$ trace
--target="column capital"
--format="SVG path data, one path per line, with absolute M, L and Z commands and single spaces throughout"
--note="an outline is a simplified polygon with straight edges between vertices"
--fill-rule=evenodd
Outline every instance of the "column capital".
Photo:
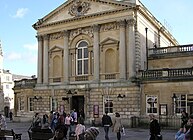
M 36 37 L 38 41 L 42 41 L 43 39 L 42 35 L 37 35 Z
M 94 32 L 98 32 L 100 28 L 100 25 L 96 24 L 93 25 L 93 30 Z
M 120 20 L 119 19 L 118 24 L 120 28 L 124 28 L 126 24 L 126 21 L 124 20 Z
M 47 33 L 46 35 L 43 35 L 43 39 L 45 40 L 49 40 L 49 36 L 50 37 Z
M 135 19 L 129 19 L 128 21 L 127 19 L 127 24 L 128 26 L 132 26 L 135 25 L 136 21 Z
M 68 37 L 70 33 L 70 31 L 68 30 L 64 30 L 63 33 L 64 37 Z

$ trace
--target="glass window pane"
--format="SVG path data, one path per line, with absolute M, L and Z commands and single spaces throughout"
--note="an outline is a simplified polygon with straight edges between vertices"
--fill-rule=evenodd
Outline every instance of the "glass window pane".
M 84 60 L 84 74 L 88 74 L 88 60 Z
M 84 47 L 88 46 L 87 42 L 83 41 L 79 43 L 78 47 Z
M 88 48 L 84 48 L 84 58 L 88 58 Z
M 82 74 L 82 61 L 80 59 L 78 62 L 78 75 L 81 74 Z
M 82 49 L 78 49 L 78 59 L 81 59 L 82 57 Z

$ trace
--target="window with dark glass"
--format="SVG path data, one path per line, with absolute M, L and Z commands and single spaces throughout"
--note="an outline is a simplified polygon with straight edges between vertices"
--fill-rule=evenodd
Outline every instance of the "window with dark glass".
M 86 41 L 82 41 L 78 43 L 77 48 L 77 75 L 84 75 L 88 74 L 88 43 Z
M 157 114 L 157 96 L 155 96 L 147 95 L 146 98 L 146 109 L 147 113 L 153 113 Z

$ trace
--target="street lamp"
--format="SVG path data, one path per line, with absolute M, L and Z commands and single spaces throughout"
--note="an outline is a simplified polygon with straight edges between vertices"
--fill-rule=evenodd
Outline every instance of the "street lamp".
M 176 113 L 176 105 L 177 97 L 175 93 L 174 93 L 172 97 L 174 106 L 174 116 Z

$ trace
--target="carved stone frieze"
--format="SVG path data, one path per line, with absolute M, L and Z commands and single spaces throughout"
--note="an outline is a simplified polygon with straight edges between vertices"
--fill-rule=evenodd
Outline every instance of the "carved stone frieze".
M 101 31 L 106 31 L 115 30 L 119 29 L 119 27 L 117 23 L 115 22 L 113 23 L 109 23 L 101 25 L 100 31 L 103 32 Z
M 127 20 L 128 27 L 129 26 L 133 26 L 136 22 L 136 20 L 134 19 L 129 19 L 131 20 Z
M 94 32 L 98 32 L 100 28 L 100 26 L 96 24 L 94 25 L 93 26 L 93 30 Z
M 43 36 L 44 41 L 45 40 L 49 40 L 50 36 L 51 35 L 46 34 L 44 35 Z
M 120 27 L 123 28 L 125 27 L 126 23 L 126 21 L 125 20 L 122 20 L 118 21 Z
M 87 14 L 87 12 L 90 8 L 90 3 L 86 2 L 82 2 L 79 0 L 74 0 L 74 1 L 73 5 L 69 8 L 69 13 L 71 16 L 75 16 L 75 17 L 84 15 L 86 12 Z
M 81 34 L 85 34 L 92 38 L 93 38 L 93 29 L 90 27 L 86 28 L 79 28 L 75 30 L 71 30 L 69 38 L 69 40 L 71 40 L 75 37 Z
M 61 39 L 62 38 L 64 33 L 60 32 L 56 33 L 50 35 L 50 40 L 54 40 Z

